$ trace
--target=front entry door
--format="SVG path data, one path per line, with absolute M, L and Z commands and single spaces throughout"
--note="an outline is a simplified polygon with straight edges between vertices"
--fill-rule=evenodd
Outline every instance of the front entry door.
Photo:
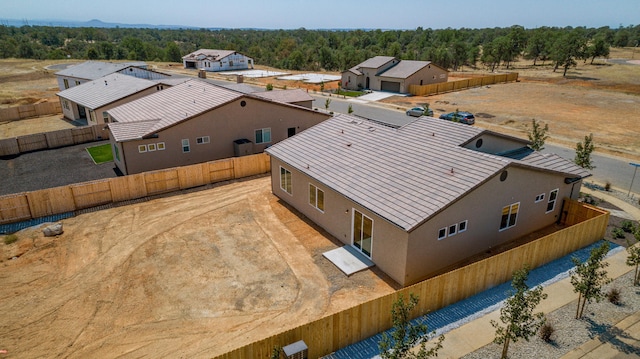
M 352 234 L 352 245 L 358 249 L 369 258 L 371 258 L 372 252 L 372 248 L 373 220 L 360 212 L 354 209 L 352 223 L 353 223 Z
M 84 106 L 76 105 L 78 106 L 79 118 L 82 119 L 86 118 L 86 111 Z

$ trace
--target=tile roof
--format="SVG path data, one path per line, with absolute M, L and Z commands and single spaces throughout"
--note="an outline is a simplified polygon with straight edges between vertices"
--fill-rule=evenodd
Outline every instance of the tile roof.
M 383 77 L 402 78 L 406 78 L 412 75 L 421 69 L 432 63 L 428 61 L 403 60 L 388 70 L 377 75 Z
M 148 128 L 144 131 L 140 128 L 136 138 L 141 138 L 213 109 L 245 95 L 244 94 L 195 79 L 192 79 L 183 83 L 130 102 L 108 110 L 109 114 L 118 122 L 134 122 L 152 120 L 157 120 L 154 126 Z
M 313 97 L 311 96 L 305 91 L 301 89 L 292 89 L 290 90 L 278 90 L 258 92 L 251 93 L 255 96 L 271 100 L 287 103 L 291 103 L 309 101 L 314 101 Z
M 182 59 L 189 60 L 196 60 L 198 56 L 202 55 L 213 60 L 218 60 L 222 58 L 226 57 L 236 52 L 236 51 L 232 50 L 228 50 L 206 49 L 200 49 L 193 52 L 182 57 Z
M 141 138 L 140 134 L 144 134 L 148 133 L 151 129 L 155 127 L 160 120 L 145 120 L 143 121 L 128 123 L 127 122 L 121 123 L 118 122 L 114 123 L 109 123 L 108 125 L 114 140 L 118 142 L 132 140 Z
M 131 66 L 146 66 L 145 62 L 134 62 L 118 63 L 94 61 L 87 61 L 82 63 L 69 67 L 56 73 L 56 76 L 61 76 L 78 78 L 82 79 L 93 80 L 118 71 Z
M 374 68 L 376 69 L 395 59 L 395 57 L 387 56 L 377 56 L 370 58 L 359 64 L 353 67 L 353 68 L 357 69 L 358 68 Z
M 117 73 L 114 73 L 95 80 L 92 80 L 57 93 L 58 96 L 66 99 L 91 109 L 96 109 L 154 86 L 156 86 L 156 82 Z
M 410 231 L 466 194 L 499 173 L 509 165 L 540 168 L 544 161 L 544 169 L 555 170 L 563 167 L 538 158 L 528 163 L 508 158 L 467 149 L 459 146 L 484 131 L 475 127 L 427 117 L 421 117 L 400 128 L 391 127 L 359 117 L 341 114 L 270 147 L 265 151 L 337 192 L 358 203 L 406 231 Z

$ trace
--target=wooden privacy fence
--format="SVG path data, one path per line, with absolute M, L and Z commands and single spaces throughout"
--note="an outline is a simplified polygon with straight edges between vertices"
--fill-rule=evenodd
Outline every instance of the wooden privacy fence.
M 12 138 L 0 140 L 0 157 L 3 156 L 17 155 L 21 153 L 67 146 L 101 140 L 109 138 L 109 133 L 104 124 L 95 125 L 66 129 L 43 133 L 33 134 Z
M 458 91 L 469 88 L 489 85 L 499 83 L 517 81 L 518 73 L 511 73 L 507 74 L 485 75 L 479 77 L 471 76 L 467 79 L 446 82 L 426 85 L 409 85 L 409 93 L 415 96 L 429 96 L 447 92 Z
M 152 195 L 185 189 L 222 181 L 266 173 L 270 171 L 270 161 L 267 154 L 263 153 L 249 156 L 238 157 L 187 166 L 81 183 L 10 195 L 0 196 L 0 224 L 10 223 L 83 209 L 111 203 L 141 198 Z
M 59 101 L 55 102 L 45 102 L 36 104 L 24 105 L 10 108 L 0 109 L 0 121 L 11 121 L 47 115 L 50 115 L 62 113 L 62 109 Z
M 324 356 L 344 347 L 360 341 L 391 328 L 391 306 L 402 294 L 406 299 L 412 292 L 420 298 L 414 318 L 454 303 L 510 280 L 515 270 L 520 269 L 526 264 L 531 268 L 540 266 L 593 243 L 603 238 L 609 218 L 608 212 L 567 199 L 563 211 L 568 212 L 568 217 L 576 219 L 580 217 L 590 218 L 549 235 L 502 253 L 381 297 L 250 344 L 216 357 L 218 359 L 236 359 L 269 358 L 274 347 L 281 347 L 302 340 L 307 344 L 309 358 L 316 358 Z M 574 217 L 574 212 L 583 214 Z

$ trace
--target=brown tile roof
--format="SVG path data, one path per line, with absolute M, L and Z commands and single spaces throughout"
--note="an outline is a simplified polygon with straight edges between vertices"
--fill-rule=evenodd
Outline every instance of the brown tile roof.
M 156 82 L 117 73 L 114 73 L 95 80 L 92 80 L 57 93 L 58 96 L 66 99 L 91 109 L 96 109 L 157 85 Z
M 243 96 L 244 94 L 195 79 L 183 83 L 108 110 L 109 115 L 118 122 L 135 122 L 151 120 L 156 120 L 155 125 L 143 131 L 140 127 L 137 139 L 147 136 L 225 104 Z
M 467 149 L 459 146 L 484 131 L 475 127 L 427 117 L 422 117 L 400 128 L 388 127 L 377 122 L 350 115 L 338 115 L 268 148 L 266 152 L 370 210 L 406 231 L 411 231 L 425 221 L 511 165 L 547 170 L 568 169 L 558 164 L 552 165 L 544 160 L 540 162 L 526 162 Z
M 388 70 L 381 73 L 377 75 L 383 77 L 400 78 L 404 79 L 412 75 L 423 68 L 432 63 L 428 61 L 403 60 Z
M 308 101 L 313 101 L 313 97 L 311 96 L 305 91 L 301 89 L 292 89 L 290 90 L 278 90 L 258 92 L 253 92 L 252 95 L 263 98 L 276 101 L 287 103 L 292 103 Z
M 205 49 L 200 49 L 182 57 L 182 59 L 187 60 L 199 60 L 198 57 L 203 56 L 213 61 L 217 61 L 232 54 L 237 51 L 231 50 Z

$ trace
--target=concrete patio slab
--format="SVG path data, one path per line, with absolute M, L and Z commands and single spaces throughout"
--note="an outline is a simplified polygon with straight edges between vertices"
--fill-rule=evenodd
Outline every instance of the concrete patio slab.
M 348 276 L 371 267 L 375 265 L 373 262 L 367 258 L 356 249 L 349 245 L 348 245 L 323 253 L 323 256 L 329 260 Z

